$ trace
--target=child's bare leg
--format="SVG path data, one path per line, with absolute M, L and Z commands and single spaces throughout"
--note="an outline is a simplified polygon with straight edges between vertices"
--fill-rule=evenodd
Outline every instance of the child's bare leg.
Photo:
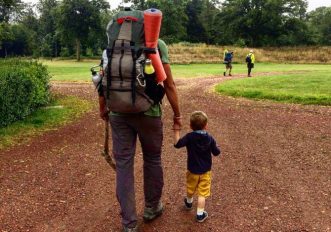
M 193 196 L 189 194 L 187 194 L 186 198 L 188 203 L 192 203 L 193 201 Z
M 198 198 L 197 215 L 196 217 L 197 221 L 201 223 L 202 222 L 206 220 L 208 216 L 208 213 L 204 210 L 205 204 L 205 197 L 199 196 Z
M 200 196 L 198 197 L 197 210 L 197 215 L 202 215 L 204 211 L 205 205 L 205 197 Z

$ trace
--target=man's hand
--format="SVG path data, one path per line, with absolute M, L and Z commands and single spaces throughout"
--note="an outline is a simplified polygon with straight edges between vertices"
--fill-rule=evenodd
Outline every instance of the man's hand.
M 181 120 L 181 116 L 174 116 L 173 119 L 173 130 L 181 130 L 182 125 Z

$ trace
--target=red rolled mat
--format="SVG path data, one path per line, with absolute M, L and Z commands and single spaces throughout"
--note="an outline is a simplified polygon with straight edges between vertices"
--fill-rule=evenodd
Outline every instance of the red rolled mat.
M 156 54 L 150 54 L 148 55 L 149 59 L 151 59 L 153 67 L 154 67 L 156 74 L 158 84 L 159 83 L 163 81 L 167 78 L 165 71 L 163 67 L 162 60 L 161 62 L 160 56 L 158 52 L 158 50 Z
M 145 35 L 146 47 L 151 48 L 156 48 L 158 40 L 161 27 L 162 16 L 162 12 L 161 11 L 157 9 L 151 8 L 152 9 L 145 10 L 144 13 L 144 29 Z
M 162 13 L 161 11 L 153 8 L 149 9 L 144 11 L 144 22 L 145 42 L 145 46 L 148 48 L 157 48 L 160 30 L 161 29 Z M 152 62 L 152 64 L 155 70 L 157 78 L 157 82 L 161 82 L 165 80 L 167 77 L 163 67 L 163 65 L 157 50 L 157 54 L 149 54 L 148 57 Z

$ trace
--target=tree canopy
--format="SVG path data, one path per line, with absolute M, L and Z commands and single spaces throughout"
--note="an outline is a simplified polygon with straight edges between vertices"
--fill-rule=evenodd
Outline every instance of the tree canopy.
M 167 43 L 185 42 L 259 47 L 264 46 L 327 45 L 331 45 L 331 7 L 321 7 L 311 12 L 307 12 L 307 0 L 301 0 L 164 0 L 124 0 L 136 9 L 143 10 L 154 7 L 160 9 L 163 13 L 161 36 Z M 0 0 L 0 56 L 15 55 L 27 55 L 52 57 L 76 55 L 78 60 L 81 54 L 90 56 L 99 55 L 101 51 L 107 44 L 105 29 L 113 14 L 120 10 L 121 7 L 111 12 L 108 1 L 104 0 L 39 0 L 35 6 L 24 5 L 21 0 Z

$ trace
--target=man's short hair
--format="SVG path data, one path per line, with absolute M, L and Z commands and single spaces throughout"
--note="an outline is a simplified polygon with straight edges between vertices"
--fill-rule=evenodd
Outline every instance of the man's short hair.
M 206 127 L 208 119 L 207 114 L 201 111 L 195 111 L 191 114 L 190 119 L 190 124 L 191 128 L 195 131 L 196 130 L 202 130 Z

